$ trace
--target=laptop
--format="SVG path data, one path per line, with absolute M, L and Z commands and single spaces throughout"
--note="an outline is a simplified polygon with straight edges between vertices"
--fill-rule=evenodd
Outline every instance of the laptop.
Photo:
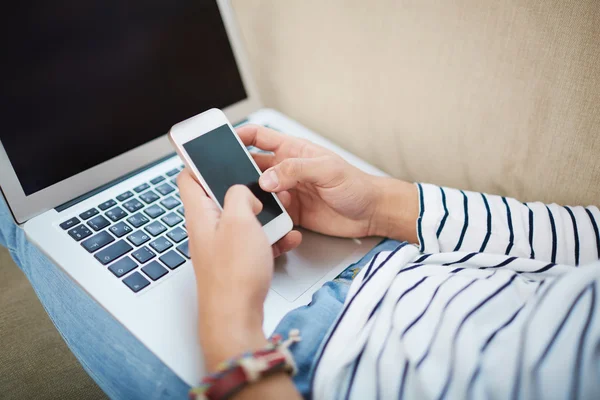
M 14 218 L 34 244 L 190 386 L 198 383 L 203 375 L 202 354 L 198 344 L 195 278 L 189 255 L 184 209 L 179 196 L 176 179 L 183 166 L 165 135 L 173 124 L 213 107 L 222 108 L 231 122 L 259 124 L 315 142 L 336 152 L 351 163 L 369 173 L 383 176 L 382 172 L 277 111 L 262 106 L 238 32 L 229 0 L 182 0 L 155 3 L 142 0 L 123 2 L 88 1 L 84 4 L 73 0 L 30 7 L 18 2 L 7 6 L 16 33 L 4 53 L 9 62 L 0 65 L 3 89 L 0 94 L 3 125 L 0 135 L 0 188 Z M 265 303 L 264 331 L 268 336 L 287 312 L 310 302 L 312 294 L 351 263 L 357 261 L 377 243 L 378 239 L 340 239 L 305 231 L 302 246 L 277 260 L 273 282 Z

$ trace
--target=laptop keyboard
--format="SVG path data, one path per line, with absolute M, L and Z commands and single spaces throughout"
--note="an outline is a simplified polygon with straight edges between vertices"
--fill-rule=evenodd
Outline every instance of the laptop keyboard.
M 160 175 L 90 209 L 63 222 L 59 225 L 74 240 L 78 242 L 114 275 L 116 279 L 120 279 L 129 289 L 136 293 L 152 286 L 153 282 L 166 279 L 171 271 L 181 266 L 190 256 L 184 214 L 184 208 L 180 199 L 176 179 L 184 165 Z M 250 146 L 251 151 L 269 153 Z M 277 129 L 265 124 L 267 128 Z
M 74 240 L 78 242 L 117 278 L 122 281 L 129 289 L 136 293 L 151 286 L 152 282 L 163 280 L 169 276 L 169 272 L 177 268 L 190 258 L 184 216 L 184 210 L 179 195 L 176 179 L 183 165 L 127 191 L 80 214 L 63 222 L 59 225 Z

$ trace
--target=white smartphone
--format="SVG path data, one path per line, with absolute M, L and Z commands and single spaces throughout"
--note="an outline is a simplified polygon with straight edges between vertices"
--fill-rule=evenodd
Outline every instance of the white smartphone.
M 218 109 L 211 109 L 174 125 L 169 132 L 169 137 L 177 152 L 185 164 L 193 173 L 206 192 L 218 205 L 222 209 L 226 191 L 235 184 L 245 184 L 263 204 L 263 209 L 257 217 L 261 223 L 271 245 L 293 229 L 293 222 L 276 196 L 261 189 L 258 183 L 261 172 L 251 156 L 222 111 Z

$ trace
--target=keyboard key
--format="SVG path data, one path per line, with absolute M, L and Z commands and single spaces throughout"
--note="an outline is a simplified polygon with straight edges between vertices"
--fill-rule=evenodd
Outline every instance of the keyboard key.
M 90 220 L 87 224 L 93 229 L 96 231 L 99 231 L 110 225 L 110 223 L 107 219 L 100 215 L 99 215 Z
M 80 220 L 76 217 L 74 217 L 64 222 L 59 225 L 63 230 L 67 230 L 67 229 L 71 228 L 76 225 L 79 224 Z
M 178 198 L 181 198 L 181 196 L 179 192 L 177 192 L 176 195 Z
M 138 292 L 150 284 L 151 283 L 138 272 L 134 272 L 134 273 L 124 279 L 123 278 L 123 283 L 129 287 L 134 293 Z
M 115 240 L 107 231 L 103 231 L 82 242 L 81 244 L 88 252 L 92 253 L 104 247 Z
M 167 233 L 168 237 L 176 243 L 178 243 L 187 238 L 187 232 L 180 227 L 178 227 Z
M 162 221 L 170 227 L 172 227 L 176 225 L 183 220 L 181 217 L 176 214 L 172 212 L 161 218 Z
M 115 260 L 119 258 L 133 249 L 131 245 L 124 240 L 121 240 L 95 254 L 95 258 L 99 260 L 102 264 L 106 265 Z
M 129 211 L 131 213 L 133 213 L 144 207 L 144 204 L 140 202 L 140 201 L 136 199 L 133 199 L 129 201 L 124 203 L 123 202 L 123 207 Z
M 167 230 L 167 228 L 159 222 L 157 221 L 156 221 L 152 223 L 145 227 L 145 230 L 153 236 L 155 237 L 161 234 L 165 231 Z
M 127 220 L 134 228 L 138 228 L 144 225 L 150 221 L 147 217 L 140 213 L 136 213 L 128 218 Z
M 116 201 L 110 199 L 98 205 L 98 208 L 103 211 L 108 209 L 116 204 Z
M 172 185 L 175 185 L 173 186 L 178 187 L 177 179 L 175 179 L 177 178 L 173 179 L 170 181 Z
M 150 204 L 158 199 L 159 199 L 159 197 L 156 193 L 151 190 L 140 195 L 140 199 L 142 199 L 145 203 Z
M 184 207 L 182 207 L 184 206 L 180 207 L 177 211 L 180 215 L 185 216 L 184 212 L 185 213 Z
M 92 232 L 89 228 L 84 225 L 80 225 L 68 231 L 68 233 L 71 237 L 77 241 L 79 241 L 91 235 L 93 233 Z
M 127 234 L 132 231 L 132 228 L 124 222 L 117 223 L 119 224 L 114 225 L 109 228 L 110 232 L 114 234 L 115 236 L 119 238 Z
M 150 240 L 150 236 L 142 230 L 138 230 L 127 237 L 127 238 L 130 242 L 136 246 L 139 246 L 145 243 L 149 240 Z
M 144 210 L 144 213 L 148 215 L 150 217 L 154 219 L 161 215 L 165 213 L 165 212 L 160 206 L 156 205 L 152 205 Z
M 145 183 L 142 184 L 138 186 L 133 189 L 136 193 L 139 193 L 149 188 L 150 186 L 149 184 Z
M 169 196 L 161 201 L 160 204 L 162 205 L 169 210 L 170 210 L 176 207 L 181 204 L 180 202 L 173 197 L 171 196 Z
M 155 240 L 150 243 L 150 245 L 156 252 L 161 253 L 173 246 L 173 244 L 167 239 L 163 237 L 160 238 Z
M 158 176 L 150 181 L 151 184 L 155 185 L 165 180 L 165 177 L 163 176 Z
M 156 187 L 155 190 L 164 196 L 176 190 L 173 187 L 167 183 L 165 183 L 161 185 Z
M 185 259 L 179 255 L 176 251 L 172 250 L 171 250 L 159 258 L 159 260 L 165 264 L 168 267 L 173 270 L 181 265 L 185 262 Z
M 182 171 L 185 167 L 185 165 L 183 164 L 182 165 L 181 163 L 180 168 Z
M 131 191 L 127 191 L 116 197 L 116 198 L 119 202 L 121 202 L 130 198 L 134 195 L 133 194 Z
M 127 213 L 121 208 L 117 206 L 110 210 L 104 214 L 114 222 L 116 222 L 127 216 Z
M 177 175 L 177 174 L 181 171 L 177 168 L 174 169 L 167 172 L 166 173 L 167 176 L 170 177 Z
M 125 257 L 109 266 L 108 268 L 116 277 L 120 277 L 128 273 L 137 267 L 137 264 L 128 256 Z
M 177 250 L 183 254 L 186 258 L 190 259 L 189 246 L 189 241 L 187 241 L 181 244 L 182 245 L 177 246 Z
M 97 209 L 93 208 L 92 208 L 80 214 L 79 216 L 82 220 L 86 220 L 99 213 Z
M 138 249 L 133 252 L 132 255 L 136 260 L 142 264 L 143 264 L 156 256 L 153 252 L 146 247 L 145 246 L 143 247 Z
M 168 270 L 165 268 L 159 263 L 157 261 L 153 261 L 147 265 L 142 268 L 142 271 L 149 277 L 154 281 L 158 280 L 159 279 L 168 273 Z

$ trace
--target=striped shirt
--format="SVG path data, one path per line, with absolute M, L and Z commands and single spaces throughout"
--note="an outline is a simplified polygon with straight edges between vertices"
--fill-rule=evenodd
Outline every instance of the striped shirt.
M 314 399 L 491 398 L 600 398 L 600 234 L 600 213 L 597 207 L 566 207 L 536 203 L 524 203 L 508 198 L 419 184 L 420 210 L 417 226 L 420 248 L 404 243 L 392 251 L 377 254 L 354 279 L 341 314 L 323 344 L 315 362 L 312 388 Z

